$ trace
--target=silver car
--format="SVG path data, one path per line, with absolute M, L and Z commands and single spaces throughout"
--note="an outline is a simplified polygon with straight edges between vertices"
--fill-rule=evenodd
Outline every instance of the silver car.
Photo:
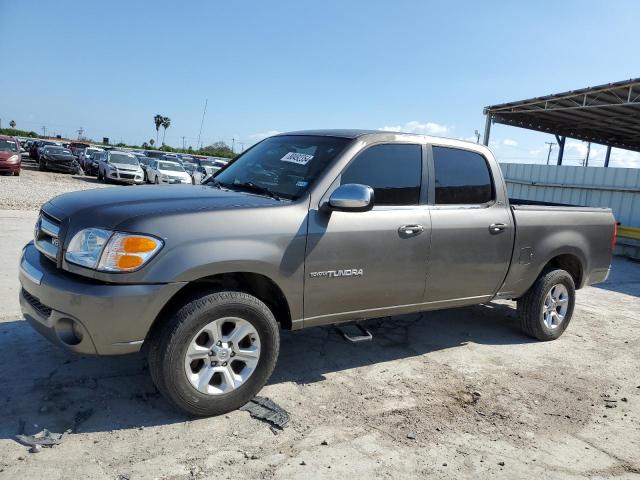
M 106 182 L 112 181 L 133 184 L 142 184 L 144 181 L 144 173 L 136 156 L 128 152 L 116 151 L 106 151 L 96 154 L 99 155 L 98 168 L 98 180 Z

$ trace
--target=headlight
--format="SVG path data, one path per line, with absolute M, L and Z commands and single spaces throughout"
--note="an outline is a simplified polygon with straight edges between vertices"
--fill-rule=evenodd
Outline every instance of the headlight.
M 14 163 L 18 162 L 19 158 L 19 156 L 17 155 L 13 155 L 7 159 L 7 162 L 10 163 Z
M 136 270 L 141 267 L 154 256 L 163 245 L 162 240 L 150 236 L 109 231 L 95 228 L 90 228 L 78 232 L 71 241 L 65 255 L 67 261 L 100 271 L 109 272 L 127 272 Z
M 96 268 L 103 249 L 106 243 L 112 234 L 110 231 L 94 228 L 90 228 L 79 231 L 72 239 L 65 254 L 66 261 L 90 268 Z

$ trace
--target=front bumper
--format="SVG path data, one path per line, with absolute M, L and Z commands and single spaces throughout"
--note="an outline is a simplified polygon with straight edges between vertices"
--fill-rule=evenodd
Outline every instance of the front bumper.
M 20 162 L 16 163 L 12 163 L 0 162 L 0 172 L 5 173 L 14 173 L 21 170 L 21 164 Z
M 42 159 L 39 161 L 43 162 L 44 166 L 48 169 L 60 172 L 69 173 L 75 173 L 77 169 L 76 165 L 73 163 L 61 163 L 49 160 Z
M 117 355 L 135 352 L 139 350 L 154 320 L 172 296 L 184 286 L 185 282 L 162 284 L 107 284 L 66 272 L 58 268 L 38 251 L 31 241 L 24 249 L 20 262 L 19 278 L 22 288 L 19 297 L 22 313 L 32 327 L 52 342 L 71 351 L 84 354 Z
M 164 179 L 158 176 L 158 180 L 160 184 L 192 184 L 192 182 L 190 178 L 188 179 L 184 178 L 178 179 L 164 178 Z
M 106 178 L 112 181 L 130 184 L 142 184 L 144 181 L 144 176 L 142 173 L 139 177 L 129 178 L 124 178 L 117 172 L 106 172 Z

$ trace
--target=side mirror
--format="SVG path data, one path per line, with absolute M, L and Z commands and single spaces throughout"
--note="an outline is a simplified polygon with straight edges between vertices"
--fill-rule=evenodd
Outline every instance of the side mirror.
M 328 204 L 330 209 L 339 211 L 362 212 L 367 211 L 372 209 L 374 205 L 374 192 L 371 187 L 359 184 L 346 184 L 338 187 L 330 196 Z

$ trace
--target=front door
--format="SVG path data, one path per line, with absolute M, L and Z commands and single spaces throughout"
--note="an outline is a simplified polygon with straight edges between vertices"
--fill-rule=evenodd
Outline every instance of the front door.
M 358 183 L 374 188 L 374 208 L 366 212 L 342 212 L 323 209 L 310 211 L 305 268 L 304 306 L 305 326 L 327 323 L 335 321 L 381 316 L 388 314 L 397 307 L 414 305 L 422 302 L 424 292 L 430 237 L 430 218 L 428 206 L 424 205 L 422 192 L 423 176 L 422 146 L 413 144 L 379 144 L 367 148 L 351 161 L 334 184 L 334 188 L 340 185 Z

